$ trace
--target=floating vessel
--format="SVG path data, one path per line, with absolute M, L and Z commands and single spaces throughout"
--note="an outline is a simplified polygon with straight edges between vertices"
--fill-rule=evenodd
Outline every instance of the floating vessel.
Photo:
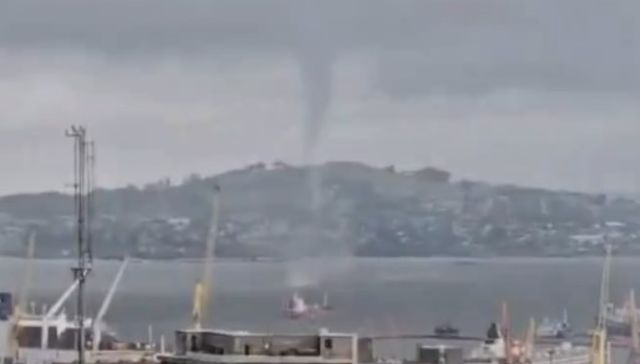
M 290 298 L 287 301 L 285 308 L 285 315 L 291 319 L 314 318 L 323 313 L 333 310 L 333 307 L 329 304 L 328 297 L 326 293 L 323 296 L 323 300 L 322 304 L 308 304 L 298 292 L 294 292 Z
M 568 341 L 559 345 L 536 348 L 536 341 L 537 333 L 535 320 L 531 318 L 524 339 L 520 340 L 512 335 L 510 327 L 510 322 L 507 304 L 503 303 L 500 324 L 492 323 L 487 331 L 484 343 L 473 350 L 466 362 L 474 363 L 511 364 L 545 364 L 549 363 L 564 364 L 606 364 L 593 362 L 594 351 L 583 347 L 575 347 Z
M 635 294 L 634 290 L 631 290 L 629 300 L 632 315 L 631 316 L 631 338 L 629 356 L 627 360 L 627 364 L 640 364 L 640 337 L 638 321 L 638 315 L 632 313 L 637 312 Z
M 307 314 L 309 310 L 303 298 L 296 292 L 294 292 L 287 302 L 286 308 L 285 312 L 289 318 L 293 319 L 297 319 L 302 317 Z
M 632 311 L 628 300 L 622 307 L 617 307 L 612 303 L 607 304 L 606 309 L 606 323 L 609 334 L 613 336 L 620 336 L 631 337 L 631 321 Z M 636 308 L 636 316 L 640 312 Z
M 464 360 L 467 363 L 480 363 L 503 364 L 507 363 L 518 364 L 546 364 L 550 363 L 563 364 L 590 364 L 590 352 L 587 348 L 573 347 L 568 341 L 558 346 L 545 348 L 536 349 L 532 341 L 509 340 L 504 338 L 502 333 L 497 324 L 493 323 L 488 330 L 486 338 L 482 345 L 472 350 L 470 356 Z
M 568 317 L 566 308 L 563 312 L 563 316 L 562 320 L 552 320 L 545 317 L 541 322 L 539 326 L 536 331 L 536 337 L 544 339 L 565 339 L 571 336 L 572 330 Z
M 505 341 L 501 334 L 497 324 L 493 322 L 487 330 L 485 341 L 479 346 L 473 349 L 466 361 L 469 362 L 482 362 L 497 363 L 502 360 L 506 360 L 506 346 Z
M 608 335 L 613 336 L 632 337 L 632 321 L 633 317 L 638 315 L 640 311 L 632 305 L 631 298 L 629 298 L 624 302 L 622 306 L 617 306 L 607 295 L 607 300 L 600 303 L 603 314 L 604 323 L 606 327 Z M 609 262 L 611 259 L 611 253 L 607 251 L 607 258 Z M 605 279 L 610 280 L 610 271 Z M 599 320 L 600 316 L 596 319 Z
M 589 347 L 575 347 L 568 340 L 557 345 L 536 348 L 535 342 L 536 338 L 544 337 L 565 339 L 570 330 L 566 310 L 564 314 L 563 320 L 554 322 L 550 320 L 543 321 L 543 327 L 535 330 L 535 320 L 531 319 L 528 331 L 524 341 L 513 339 L 510 335 L 506 311 L 506 304 L 503 308 L 503 320 L 501 326 L 492 324 L 487 333 L 487 340 L 478 348 L 474 350 L 468 362 L 500 363 L 511 364 L 544 364 L 548 363 L 565 364 L 611 364 L 611 344 L 609 340 L 607 324 L 607 303 L 609 299 L 609 284 L 611 260 L 611 246 L 606 246 L 606 256 L 603 268 L 601 283 L 596 327 L 589 333 L 590 339 Z M 634 355 L 633 349 L 628 362 L 635 364 L 640 356 Z M 640 348 L 636 334 L 633 348 Z M 635 299 L 632 295 L 631 300 L 631 306 L 635 311 Z
M 459 334 L 460 330 L 454 326 L 449 322 L 446 322 L 436 326 L 434 329 L 434 334 L 438 336 L 447 337 L 454 337 L 459 336 Z

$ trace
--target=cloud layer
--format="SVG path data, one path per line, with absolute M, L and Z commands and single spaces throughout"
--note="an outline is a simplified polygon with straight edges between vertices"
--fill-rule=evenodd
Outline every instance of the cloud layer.
M 638 190 L 640 177 L 633 166 L 640 150 L 636 140 L 640 110 L 637 102 L 640 91 L 640 2 L 629 0 L 502 1 L 498 0 L 335 1 L 312 2 L 267 0 L 262 2 L 190 0 L 94 1 L 33 0 L 4 2 L 0 7 L 0 167 L 7 172 L 0 192 L 61 188 L 70 178 L 70 144 L 61 136 L 68 123 L 87 123 L 99 144 L 100 180 L 107 185 L 139 183 L 164 176 L 177 178 L 190 172 L 211 173 L 258 160 L 283 159 L 300 163 L 306 144 L 320 134 L 317 151 L 319 159 L 355 159 L 379 165 L 394 163 L 409 168 L 431 163 L 451 169 L 459 176 L 583 190 Z M 305 119 L 314 121 L 305 130 Z

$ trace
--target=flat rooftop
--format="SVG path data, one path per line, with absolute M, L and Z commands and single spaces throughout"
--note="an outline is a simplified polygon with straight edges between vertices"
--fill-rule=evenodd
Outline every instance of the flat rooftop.
M 182 355 L 169 354 L 167 355 L 159 355 L 158 358 L 161 361 L 166 361 L 174 363 L 191 362 L 195 361 L 199 362 L 222 363 L 229 363 L 270 364 L 340 364 L 352 362 L 352 358 L 342 357 L 344 358 L 329 358 L 318 356 L 278 356 L 256 355 L 221 355 L 189 352 L 188 354 Z
M 345 333 L 326 331 L 327 330 L 312 331 L 304 333 L 297 332 L 291 333 L 284 332 L 272 333 L 254 332 L 242 330 L 205 329 L 186 329 L 184 330 L 177 330 L 177 332 L 184 333 L 193 334 L 197 333 L 225 335 L 229 336 L 240 337 L 275 337 L 279 336 L 296 337 L 319 336 L 344 337 L 353 337 L 358 334 L 352 333 Z

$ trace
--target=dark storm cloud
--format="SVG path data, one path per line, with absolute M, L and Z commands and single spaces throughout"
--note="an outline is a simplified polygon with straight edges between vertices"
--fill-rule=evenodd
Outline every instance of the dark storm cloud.
M 316 1 L 238 0 L 0 0 L 0 169 L 18 171 L 24 164 L 38 167 L 5 176 L 0 192 L 56 188 L 68 182 L 68 149 L 61 132 L 70 122 L 87 122 L 100 144 L 100 171 L 104 184 L 140 183 L 167 175 L 178 178 L 192 172 L 210 173 L 261 160 L 283 159 L 300 163 L 302 131 L 307 147 L 319 139 L 319 159 L 354 159 L 372 163 L 419 167 L 432 163 L 471 178 L 578 189 L 638 188 L 640 178 L 631 166 L 640 149 L 634 138 L 640 131 L 637 98 L 640 93 L 640 2 L 636 0 L 320 0 Z
M 112 53 L 130 53 L 145 54 L 177 51 L 224 52 L 225 48 L 242 49 L 251 52 L 297 52 L 304 56 L 317 45 L 317 58 L 327 58 L 324 52 L 348 52 L 364 48 L 377 55 L 378 67 L 375 85 L 389 94 L 400 96 L 424 94 L 485 92 L 502 88 L 526 88 L 560 90 L 637 91 L 640 83 L 639 59 L 640 2 L 629 0 L 598 1 L 594 0 L 527 1 L 479 0 L 377 1 L 373 0 L 327 1 L 260 1 L 158 0 L 72 1 L 52 0 L 20 1 L 5 2 L 0 17 L 0 44 L 11 46 L 78 47 Z

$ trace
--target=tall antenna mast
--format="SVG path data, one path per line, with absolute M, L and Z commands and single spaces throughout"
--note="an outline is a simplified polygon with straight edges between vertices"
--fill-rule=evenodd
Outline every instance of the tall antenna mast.
M 87 209 L 86 228 L 87 254 L 89 262 L 92 262 L 93 258 L 93 253 L 92 249 L 93 245 L 93 230 L 92 225 L 95 212 L 95 188 L 96 184 L 95 171 L 95 163 L 96 159 L 95 154 L 95 141 L 91 141 L 87 143 Z
M 74 139 L 74 194 L 75 210 L 77 218 L 77 247 L 78 255 L 77 266 L 72 268 L 74 279 L 78 281 L 77 304 L 78 333 L 77 340 L 78 364 L 85 364 L 86 333 L 84 327 L 85 318 L 84 295 L 84 287 L 86 278 L 91 271 L 92 263 L 92 258 L 90 232 L 92 213 L 93 167 L 93 144 L 86 141 L 86 129 L 81 126 L 72 126 L 65 135 Z

